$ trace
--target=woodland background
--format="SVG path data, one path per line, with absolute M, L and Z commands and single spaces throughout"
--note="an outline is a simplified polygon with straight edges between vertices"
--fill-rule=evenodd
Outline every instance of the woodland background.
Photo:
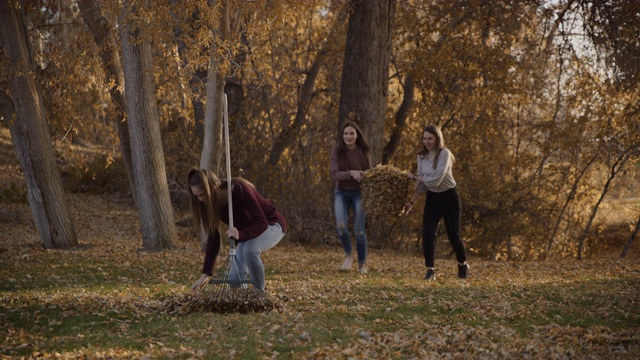
M 221 124 L 223 92 L 227 94 L 230 126 L 232 175 L 246 177 L 285 214 L 290 224 L 288 241 L 306 245 L 336 245 L 328 158 L 342 120 L 354 114 L 363 118 L 362 127 L 372 143 L 374 162 L 413 171 L 423 125 L 438 124 L 457 159 L 454 171 L 463 202 L 462 232 L 471 255 L 495 259 L 524 260 L 595 256 L 612 250 L 626 256 L 640 227 L 639 192 L 640 119 L 639 114 L 640 3 L 630 0 L 598 1 L 392 1 L 160 1 L 7 1 L 1 6 L 2 38 L 2 127 L 9 128 L 24 179 L 5 178 L 0 185 L 2 203 L 29 203 L 42 243 L 48 248 L 72 248 L 80 245 L 64 193 L 117 193 L 137 205 L 143 250 L 154 251 L 173 248 L 177 235 L 174 225 L 188 222 L 185 176 L 191 167 L 211 167 L 224 178 Z M 406 218 L 368 217 L 370 247 L 413 251 L 420 248 L 421 206 Z

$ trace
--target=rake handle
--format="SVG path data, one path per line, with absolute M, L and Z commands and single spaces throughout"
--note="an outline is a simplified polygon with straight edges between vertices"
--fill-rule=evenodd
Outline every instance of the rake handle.
M 225 149 L 227 184 L 228 205 L 229 219 L 229 228 L 234 228 L 233 219 L 232 194 L 232 179 L 231 175 L 230 154 L 229 128 L 228 119 L 228 115 L 227 94 L 223 92 L 223 120 L 224 124 L 225 144 Z M 230 243 L 230 249 L 234 249 L 234 239 L 230 237 L 229 239 Z

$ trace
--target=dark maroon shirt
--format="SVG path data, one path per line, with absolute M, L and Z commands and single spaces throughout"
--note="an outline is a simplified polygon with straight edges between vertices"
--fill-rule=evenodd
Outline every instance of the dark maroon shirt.
M 351 177 L 349 171 L 352 170 L 358 170 L 363 171 L 372 167 L 369 160 L 362 149 L 358 147 L 354 150 L 346 149 L 345 153 L 346 161 L 346 165 L 340 165 L 338 154 L 338 146 L 333 146 L 331 153 L 330 172 L 335 185 L 335 189 L 342 190 L 360 190 L 360 183 Z
M 284 234 L 286 231 L 286 221 L 283 215 L 253 187 L 244 183 L 234 181 L 232 193 L 233 222 L 239 233 L 238 243 L 254 239 L 263 233 L 267 229 L 269 225 L 280 224 Z M 203 269 L 203 273 L 211 275 L 213 270 L 220 246 L 220 234 L 218 230 L 208 236 Z M 222 221 L 226 224 L 229 224 L 228 206 L 224 205 L 219 209 Z M 226 189 L 226 182 L 221 185 Z

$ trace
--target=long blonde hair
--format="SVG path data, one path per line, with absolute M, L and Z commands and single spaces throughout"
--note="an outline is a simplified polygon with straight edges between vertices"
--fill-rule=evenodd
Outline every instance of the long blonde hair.
M 194 226 L 198 232 L 202 226 L 208 235 L 219 230 L 221 221 L 220 206 L 222 202 L 217 191 L 227 181 L 218 178 L 211 170 L 205 169 L 191 169 L 188 175 L 188 189 L 194 224 Z M 205 198 L 204 202 L 199 201 L 193 193 L 191 186 L 198 187 L 202 190 Z M 232 178 L 232 185 L 240 182 L 255 188 L 253 184 L 245 179 L 241 178 Z

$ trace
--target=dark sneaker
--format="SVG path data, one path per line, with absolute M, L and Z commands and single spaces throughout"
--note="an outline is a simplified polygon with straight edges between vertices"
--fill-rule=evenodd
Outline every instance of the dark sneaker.
M 435 275 L 435 270 L 432 268 L 428 268 L 427 271 L 426 276 L 425 274 L 424 280 L 435 280 L 436 276 Z
M 467 277 L 469 266 L 469 265 L 465 263 L 465 264 L 462 265 L 458 264 L 458 278 L 459 278 L 463 279 Z

